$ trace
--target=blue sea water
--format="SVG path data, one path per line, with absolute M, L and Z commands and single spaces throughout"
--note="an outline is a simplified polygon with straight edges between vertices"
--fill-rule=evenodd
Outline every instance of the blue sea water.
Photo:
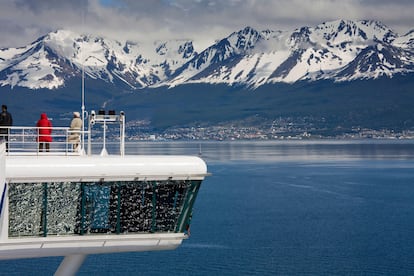
M 128 146 L 130 151 L 141 154 L 197 154 L 201 152 L 212 175 L 204 180 L 195 205 L 191 227 L 191 236 L 177 250 L 154 252 L 89 255 L 77 275 L 212 275 L 216 274 L 225 275 L 414 275 L 414 141 L 365 141 L 299 142 L 264 142 L 140 143 Z M 36 259 L 0 261 L 0 275 L 52 275 L 63 258 L 42 258 Z

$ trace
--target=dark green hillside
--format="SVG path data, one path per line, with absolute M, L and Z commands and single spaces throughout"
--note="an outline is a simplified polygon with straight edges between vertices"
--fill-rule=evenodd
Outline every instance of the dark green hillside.
M 248 90 L 235 87 L 203 85 L 188 85 L 172 89 L 155 89 L 136 92 L 120 98 L 115 101 L 118 106 L 124 106 L 130 117 L 150 117 L 155 127 L 162 128 L 177 125 L 191 124 L 195 122 L 206 122 L 212 125 L 223 121 L 238 120 L 257 115 L 264 118 L 272 119 L 282 117 L 300 118 L 311 117 L 320 123 L 319 128 L 353 127 L 357 126 L 378 129 L 386 128 L 391 129 L 405 129 L 414 127 L 414 78 L 396 78 L 392 79 L 382 79 L 374 81 L 360 81 L 341 83 L 323 82 L 288 84 L 280 84 L 265 86 L 255 90 Z
M 117 111 L 125 110 L 128 121 L 140 119 L 149 119 L 153 127 L 160 130 L 168 127 L 198 124 L 213 125 L 227 121 L 242 121 L 255 116 L 264 120 L 270 120 L 288 117 L 294 121 L 303 118 L 311 121 L 315 127 L 329 131 L 340 128 L 362 127 L 376 129 L 390 129 L 397 130 L 414 128 L 414 75 L 387 79 L 334 83 L 330 81 L 304 82 L 293 84 L 279 84 L 263 86 L 255 90 L 246 89 L 242 87 L 231 87 L 223 85 L 214 85 L 198 84 L 180 86 L 172 89 L 163 88 L 136 90 L 130 90 L 126 87 L 110 85 L 97 81 L 87 79 L 85 87 L 86 95 L 86 110 L 97 110 L 104 106 L 106 110 L 113 109 Z M 63 88 L 55 91 L 45 90 L 11 89 L 7 87 L 0 87 L 1 102 L 8 104 L 15 120 L 15 125 L 33 125 L 41 112 L 47 112 L 54 120 L 55 126 L 66 126 L 73 110 L 81 110 L 81 80 L 68 84 Z
M 377 129 L 383 128 L 396 129 L 400 129 L 414 126 L 414 79 L 394 78 L 396 79 L 382 79 L 374 81 L 359 81 L 339 83 L 326 82 L 304 83 L 293 85 L 288 89 L 269 86 L 261 89 L 255 92 L 266 94 L 259 105 L 267 116 L 298 117 L 302 117 L 311 116 L 317 118 L 325 118 L 326 127 L 334 127 L 338 126 L 347 127 L 358 126 Z

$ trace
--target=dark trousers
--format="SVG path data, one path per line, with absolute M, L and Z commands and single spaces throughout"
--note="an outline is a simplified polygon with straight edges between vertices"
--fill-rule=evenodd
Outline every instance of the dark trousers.
M 47 152 L 51 151 L 50 150 L 50 143 L 46 142 L 45 143 L 41 142 L 39 142 L 39 152 L 43 151 L 43 144 L 45 144 L 46 153 Z

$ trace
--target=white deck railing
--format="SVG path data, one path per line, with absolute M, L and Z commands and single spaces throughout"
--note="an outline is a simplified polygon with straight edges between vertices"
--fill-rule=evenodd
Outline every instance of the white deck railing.
M 82 131 L 76 131 L 76 133 L 80 133 L 78 150 L 73 150 L 73 144 L 68 140 L 69 136 L 75 132 L 70 130 L 68 127 L 60 127 L 44 128 L 42 129 L 52 129 L 51 136 L 53 141 L 49 143 L 49 150 L 47 153 L 44 144 L 43 147 L 43 151 L 39 151 L 39 132 L 42 128 L 36 127 L 0 127 L 0 142 L 1 141 L 5 142 L 8 137 L 8 148 L 6 154 L 7 155 L 41 154 L 60 155 L 80 155 L 82 151 L 81 149 L 82 143 Z M 7 134 L 3 133 L 1 131 L 7 129 Z

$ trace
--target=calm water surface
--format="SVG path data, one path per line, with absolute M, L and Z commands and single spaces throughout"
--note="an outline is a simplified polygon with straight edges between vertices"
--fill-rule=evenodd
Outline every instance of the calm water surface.
M 127 145 L 127 152 L 142 154 L 202 154 L 212 175 L 204 181 L 195 205 L 191 229 L 191 238 L 175 251 L 110 254 L 88 256 L 78 275 L 210 275 L 214 274 L 227 275 L 414 275 L 414 141 L 356 141 L 298 142 L 212 142 L 136 143 Z M 52 275 L 63 258 L 43 258 L 26 260 L 0 261 L 0 275 Z

